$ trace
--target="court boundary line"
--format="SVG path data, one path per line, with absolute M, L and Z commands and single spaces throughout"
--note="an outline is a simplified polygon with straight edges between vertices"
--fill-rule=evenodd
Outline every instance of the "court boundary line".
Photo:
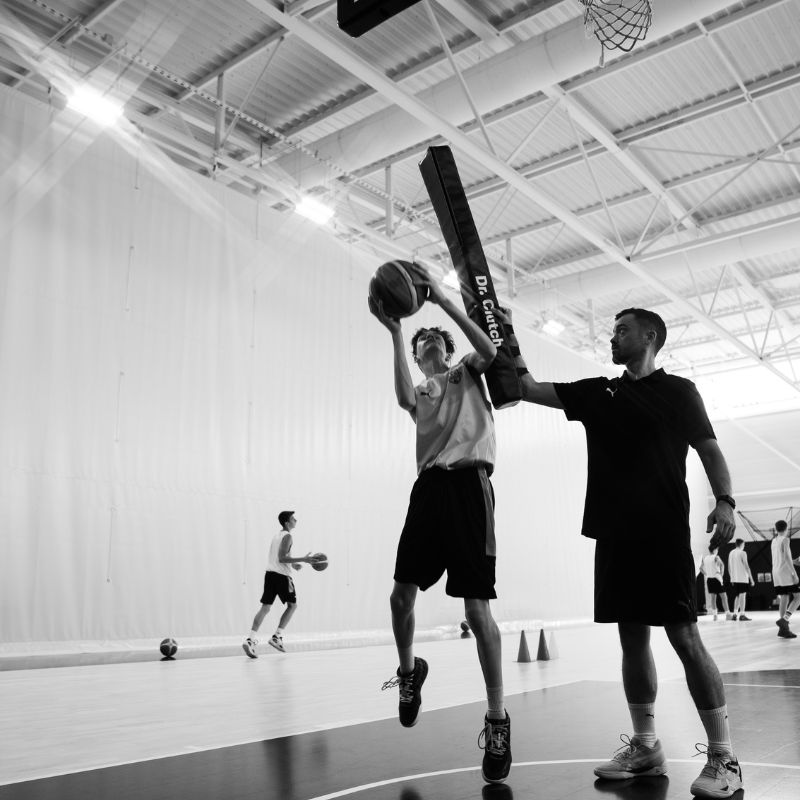
M 467 767 L 414 774 L 374 782 L 314 797 L 308 800 L 332 800 L 372 789 L 395 784 L 405 781 L 435 777 L 480 770 L 480 766 Z M 574 759 L 516 762 L 512 764 L 512 769 L 518 769 L 522 767 L 574 764 L 599 763 L 603 762 L 606 758 L 597 758 L 595 759 Z M 756 762 L 749 762 L 741 761 L 741 766 L 772 768 L 800 771 L 800 765 L 790 765 Z M 670 758 L 668 763 L 695 764 L 699 763 L 693 759 L 674 759 Z

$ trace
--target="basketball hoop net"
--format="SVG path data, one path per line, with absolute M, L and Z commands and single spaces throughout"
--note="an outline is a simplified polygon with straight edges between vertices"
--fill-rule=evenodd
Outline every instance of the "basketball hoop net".
M 649 0 L 619 0 L 615 2 L 610 0 L 580 0 L 584 8 L 584 22 L 588 35 L 594 35 L 601 44 L 600 66 L 604 65 L 605 49 L 618 49 L 628 53 L 638 41 L 644 40 L 652 20 L 652 12 Z

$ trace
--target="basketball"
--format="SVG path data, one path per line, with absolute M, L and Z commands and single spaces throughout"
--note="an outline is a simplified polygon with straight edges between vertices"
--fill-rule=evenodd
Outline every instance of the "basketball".
M 160 651 L 165 658 L 172 658 L 176 653 L 178 648 L 177 643 L 173 638 L 169 637 L 162 640 L 160 644 Z
M 319 552 L 312 555 L 315 557 L 325 559 L 318 562 L 312 562 L 311 566 L 317 571 L 322 571 L 328 568 L 328 563 L 327 556 L 323 553 Z
M 427 286 L 420 282 L 420 275 L 415 265 L 408 261 L 396 260 L 379 265 L 369 283 L 368 302 L 371 312 L 376 313 L 378 300 L 382 302 L 384 311 L 387 316 L 399 319 L 410 316 L 417 312 L 428 296 Z

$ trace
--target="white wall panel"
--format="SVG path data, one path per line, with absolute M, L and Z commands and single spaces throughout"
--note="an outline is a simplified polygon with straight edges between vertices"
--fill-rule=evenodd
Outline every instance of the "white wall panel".
M 323 550 L 332 566 L 320 575 L 305 567 L 297 576 L 300 607 L 291 627 L 296 633 L 389 629 L 388 602 L 396 544 L 415 474 L 413 422 L 394 402 L 391 337 L 366 311 L 366 285 L 377 260 L 349 248 L 313 225 L 150 158 L 145 148 L 106 134 L 66 138 L 67 121 L 7 91 L 0 95 L 3 218 L 0 286 L 0 627 L 5 642 L 244 634 L 258 606 L 267 547 L 281 508 L 296 510 L 295 553 Z M 586 462 L 583 431 L 559 412 L 525 405 L 497 413 L 498 461 L 495 477 L 499 550 L 497 616 L 501 619 L 566 619 L 591 616 L 592 544 L 579 536 Z M 594 374 L 597 369 L 540 338 L 520 334 L 533 371 L 544 380 L 567 380 Z M 437 586 L 419 597 L 419 627 L 458 622 L 462 607 Z M 405 328 L 447 321 L 437 308 L 426 306 Z M 704 506 L 706 489 L 701 476 L 693 493 Z

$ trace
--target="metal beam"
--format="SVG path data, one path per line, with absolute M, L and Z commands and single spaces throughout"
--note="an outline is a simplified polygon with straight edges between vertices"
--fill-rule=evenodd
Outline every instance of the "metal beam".
M 677 220 L 686 217 L 687 209 L 672 196 L 655 176 L 635 158 L 607 128 L 575 98 L 558 85 L 544 88 L 544 94 L 561 104 L 578 124 L 597 141 L 617 160 L 626 171 L 643 185 L 655 197 L 661 199 Z M 689 216 L 685 221 L 687 227 L 698 229 L 699 225 Z
M 758 443 L 763 447 L 781 459 L 795 470 L 800 471 L 800 462 L 799 462 L 752 431 L 747 426 L 743 425 L 733 418 L 729 418 L 727 422 Z
M 465 77 L 483 114 L 536 93 L 544 87 L 563 82 L 585 71 L 597 68 L 597 45 L 586 40 L 582 18 L 578 15 L 543 35 L 532 37 L 515 45 L 513 49 L 482 60 L 465 70 Z M 317 139 L 313 148 L 336 161 L 349 172 L 377 162 L 391 154 L 425 140 L 427 125 L 408 121 L 405 109 L 389 108 L 373 114 L 359 122 Z M 671 0 L 654 18 L 650 37 L 671 36 L 697 20 L 725 9 L 731 4 L 725 0 Z M 435 110 L 451 124 L 462 124 L 471 118 L 470 109 L 464 101 L 457 79 L 446 79 L 422 91 L 417 98 Z M 312 167 L 301 178 L 311 186 L 321 178 Z M 251 5 L 275 5 L 275 0 L 258 0 Z
M 493 52 L 498 53 L 509 48 L 509 44 L 503 41 L 502 34 L 483 16 L 476 13 L 467 3 L 460 0 L 435 0 L 435 2 L 443 8 L 462 25 L 473 33 L 490 48 Z
M 615 138 L 622 150 L 648 149 L 640 144 L 649 138 L 680 127 L 747 104 L 747 98 L 736 89 L 709 101 L 702 101 L 675 112 L 658 117 L 624 131 L 618 132 Z M 750 96 L 756 98 L 764 98 L 800 85 L 800 68 L 793 67 L 750 84 L 747 88 Z M 577 147 L 520 168 L 520 174 L 531 180 L 542 177 L 580 162 L 583 156 Z M 666 191 L 696 182 L 706 177 L 736 169 L 748 163 L 756 154 L 751 154 L 709 169 L 667 182 L 663 184 Z M 495 177 L 466 188 L 467 200 L 477 199 L 504 190 L 505 183 Z M 591 159 L 607 152 L 599 143 L 586 147 L 586 153 Z M 422 151 L 415 149 L 403 152 L 403 159 L 418 158 Z M 430 208 L 430 203 L 424 202 L 417 207 L 424 213 Z M 369 175 L 372 167 L 354 172 L 360 176 Z M 788 152 L 797 149 L 798 143 L 783 146 Z M 541 100 L 534 101 L 533 105 L 547 102 L 549 98 L 543 96 Z M 489 126 L 495 121 L 491 114 L 485 118 Z M 501 234 L 500 239 L 506 238 L 506 234 Z M 526 104 L 526 111 L 532 104 Z
M 83 34 L 84 28 L 96 23 L 123 3 L 126 0 L 104 0 L 93 10 L 84 16 L 78 19 L 74 28 L 65 36 L 60 39 L 61 43 L 67 47 Z
M 614 262 L 623 266 L 647 284 L 656 288 L 723 340 L 799 391 L 797 385 L 735 337 L 639 264 L 630 261 L 623 251 L 586 225 L 574 214 L 525 180 L 519 173 L 436 113 L 363 59 L 353 53 L 332 37 L 301 18 L 292 18 L 266 0 L 247 0 L 250 4 L 289 30 L 318 51 L 360 79 L 369 84 L 395 104 L 420 122 L 447 137 L 457 149 L 476 162 L 487 167 L 526 197 L 563 221 L 570 228 L 603 252 Z

